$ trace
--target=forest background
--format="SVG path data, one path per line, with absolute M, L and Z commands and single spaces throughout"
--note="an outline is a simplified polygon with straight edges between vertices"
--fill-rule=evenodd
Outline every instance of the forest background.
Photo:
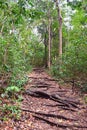
M 40 67 L 44 66 L 50 68 L 50 72 L 57 78 L 62 78 L 62 79 L 67 81 L 78 82 L 78 86 L 80 83 L 80 86 L 84 86 L 83 89 L 87 89 L 87 1 L 85 0 L 30 0 L 0 0 L 0 55 L 0 73 L 1 77 L 6 75 L 10 74 L 12 78 L 10 79 L 14 80 L 12 79 L 23 77 L 19 75 L 21 75 L 28 71 L 33 67 Z

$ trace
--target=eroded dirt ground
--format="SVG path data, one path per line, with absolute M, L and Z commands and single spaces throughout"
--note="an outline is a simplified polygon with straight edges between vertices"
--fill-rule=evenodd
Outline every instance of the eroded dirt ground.
M 44 71 L 44 69 L 34 69 L 34 71 L 28 76 L 29 78 L 28 84 L 25 87 L 25 93 L 23 94 L 23 98 L 24 98 L 21 106 L 22 112 L 21 119 L 17 121 L 18 120 L 11 120 L 9 124 L 9 127 L 5 122 L 3 129 L 4 130 L 87 130 L 87 108 L 86 106 L 80 98 L 78 94 L 76 93 L 73 94 L 71 88 L 65 87 L 64 86 L 60 87 L 57 82 Z M 54 100 L 53 95 L 56 95 L 57 98 L 55 99 Z M 44 95 L 45 94 L 43 93 L 48 94 L 51 96 Z M 42 91 L 42 95 L 38 95 L 37 93 L 41 94 Z M 31 94 L 33 93 L 31 92 L 37 92 L 35 93 Z M 0 130 L 2 130 L 2 125 L 1 128 Z

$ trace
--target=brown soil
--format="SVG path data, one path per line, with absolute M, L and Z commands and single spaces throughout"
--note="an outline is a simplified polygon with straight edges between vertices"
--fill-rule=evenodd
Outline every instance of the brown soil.
M 77 93 L 72 93 L 72 92 L 71 88 L 67 87 L 60 87 L 57 82 L 46 73 L 44 69 L 34 69 L 34 71 L 30 74 L 29 75 L 29 79 L 28 83 L 25 87 L 25 92 L 23 95 L 24 99 L 21 106 L 22 112 L 21 119 L 16 121 L 17 120 L 13 120 L 9 121 L 9 127 L 6 123 L 6 121 L 0 128 L 1 128 L 0 130 L 87 130 L 87 108 Z M 47 98 L 44 96 L 33 96 L 27 93 L 29 90 L 35 92 L 43 92 L 52 95 L 58 95 L 64 101 L 61 103 L 50 99 L 51 98 Z M 74 103 L 78 102 L 77 103 L 75 108 L 75 106 L 67 106 L 67 104 L 63 104 L 63 102 L 66 103 L 69 100 Z M 1 124 L 3 123 L 1 122 L 0 122 Z M 66 102 L 65 101 L 66 98 Z

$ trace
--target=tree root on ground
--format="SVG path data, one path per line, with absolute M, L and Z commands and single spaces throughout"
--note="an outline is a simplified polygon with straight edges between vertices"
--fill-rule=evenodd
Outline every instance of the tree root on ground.
M 52 126 L 54 126 L 59 127 L 64 129 L 67 128 L 74 128 L 72 127 L 77 128 L 87 128 L 87 126 L 77 125 L 73 124 L 73 125 L 64 124 L 60 124 L 49 120 L 50 119 L 45 119 L 49 117 L 50 118 L 56 118 L 60 119 L 73 121 L 77 121 L 78 119 L 67 118 L 61 115 L 49 114 L 44 113 L 36 112 L 29 110 L 23 108 L 22 110 L 21 108 L 21 110 L 32 113 L 32 116 L 36 118 L 34 119 L 41 120 Z
M 44 92 L 40 91 L 30 90 L 29 89 L 25 91 L 25 93 L 31 96 L 41 98 L 49 99 L 64 105 L 65 107 L 72 108 L 76 108 L 80 109 L 78 105 L 80 104 L 79 100 L 78 102 L 70 99 L 70 100 L 66 98 L 61 97 L 57 94 L 51 94 Z
M 73 126 L 75 128 L 87 128 L 87 126 L 75 125 L 70 125 L 64 124 L 66 125 L 55 123 L 56 122 L 52 122 L 42 117 L 37 117 L 39 116 L 34 115 L 35 118 L 40 120 L 44 121 L 52 126 L 54 126 L 59 127 L 64 129 L 67 128 L 71 128 L 72 130 Z
M 60 119 L 73 121 L 77 121 L 79 119 L 68 118 L 64 116 L 60 115 L 50 114 L 38 112 L 36 112 L 22 108 L 21 110 L 32 113 L 43 116 L 47 117 L 51 117 Z

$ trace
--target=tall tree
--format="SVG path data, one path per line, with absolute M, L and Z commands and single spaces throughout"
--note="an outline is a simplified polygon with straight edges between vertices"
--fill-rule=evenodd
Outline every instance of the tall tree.
M 62 54 L 62 19 L 61 10 L 59 6 L 60 2 L 60 0 L 55 0 L 56 4 L 57 11 L 58 13 L 58 17 L 59 29 L 58 28 L 59 34 L 59 56 L 63 55 Z
M 50 10 L 48 10 L 48 23 L 49 21 L 48 26 L 48 67 L 50 70 L 51 64 L 51 21 Z

